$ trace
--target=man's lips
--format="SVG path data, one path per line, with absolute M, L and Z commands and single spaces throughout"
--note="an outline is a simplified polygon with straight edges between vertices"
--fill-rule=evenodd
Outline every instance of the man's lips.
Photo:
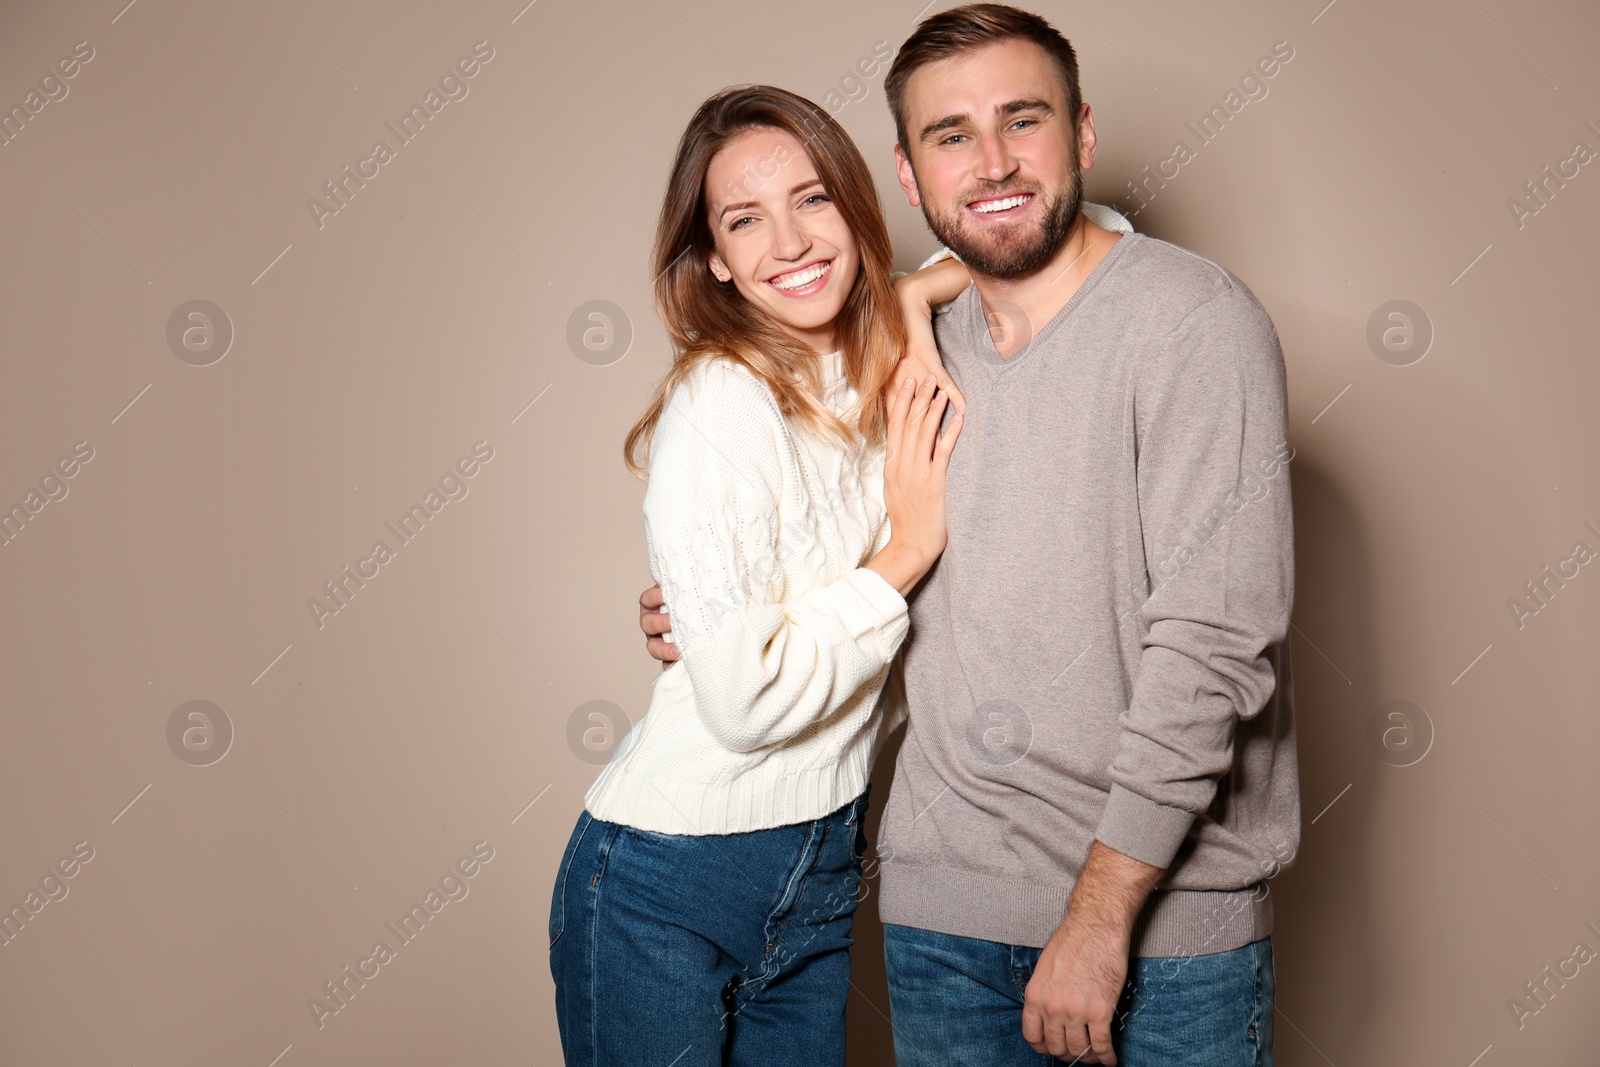
M 826 285 L 831 273 L 832 259 L 814 261 L 804 266 L 769 278 L 767 282 L 783 295 L 790 296 L 808 296 L 820 290 Z
M 967 211 L 978 218 L 1003 220 L 1014 218 L 1026 212 L 1037 195 L 1029 191 L 1012 194 L 970 201 L 966 205 Z

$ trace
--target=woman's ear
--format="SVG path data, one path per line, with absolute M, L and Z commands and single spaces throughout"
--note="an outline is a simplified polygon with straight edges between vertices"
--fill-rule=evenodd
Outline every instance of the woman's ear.
M 727 282 L 731 280 L 731 272 L 717 253 L 711 253 L 708 261 L 711 272 L 719 282 Z

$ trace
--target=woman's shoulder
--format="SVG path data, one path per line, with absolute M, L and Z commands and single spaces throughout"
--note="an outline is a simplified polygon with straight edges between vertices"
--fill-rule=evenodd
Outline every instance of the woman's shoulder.
M 776 400 L 767 384 L 746 364 L 732 356 L 718 354 L 702 358 L 689 368 L 674 386 L 667 399 L 668 406 L 680 406 L 698 413 L 745 411 L 782 420 Z
M 746 453 L 753 449 L 776 455 L 784 451 L 782 442 L 790 430 L 769 387 L 747 365 L 731 357 L 714 356 L 700 359 L 681 376 L 668 393 L 654 439 L 669 451 L 699 453 L 709 448 L 726 457 L 729 452 Z

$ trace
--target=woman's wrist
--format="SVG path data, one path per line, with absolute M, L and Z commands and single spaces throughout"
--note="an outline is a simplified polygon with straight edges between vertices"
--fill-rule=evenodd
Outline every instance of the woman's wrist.
M 890 542 L 864 565 L 876 572 L 899 591 L 902 597 L 908 597 L 910 593 L 931 568 L 933 561 L 928 554 L 917 548 L 895 540 L 892 534 Z
M 932 319 L 932 303 L 928 287 L 930 280 L 920 272 L 906 276 L 895 283 L 896 295 L 904 313 L 909 316 L 916 315 L 926 320 Z

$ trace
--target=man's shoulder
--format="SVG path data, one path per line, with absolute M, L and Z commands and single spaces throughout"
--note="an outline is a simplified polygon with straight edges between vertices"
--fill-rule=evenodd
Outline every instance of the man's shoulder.
M 1118 304 L 1143 317 L 1148 324 L 1170 332 L 1204 309 L 1205 316 L 1271 329 L 1270 317 L 1247 285 L 1228 268 L 1207 257 L 1169 241 L 1147 235 L 1128 235 L 1121 239 L 1138 238 L 1123 260 L 1122 282 L 1139 296 L 1131 301 L 1119 296 Z
M 969 322 L 982 317 L 981 297 L 977 285 L 968 285 L 959 295 L 947 304 L 932 318 L 936 342 L 942 356 L 948 358 L 965 351 L 966 347 L 973 343 L 973 333 Z

